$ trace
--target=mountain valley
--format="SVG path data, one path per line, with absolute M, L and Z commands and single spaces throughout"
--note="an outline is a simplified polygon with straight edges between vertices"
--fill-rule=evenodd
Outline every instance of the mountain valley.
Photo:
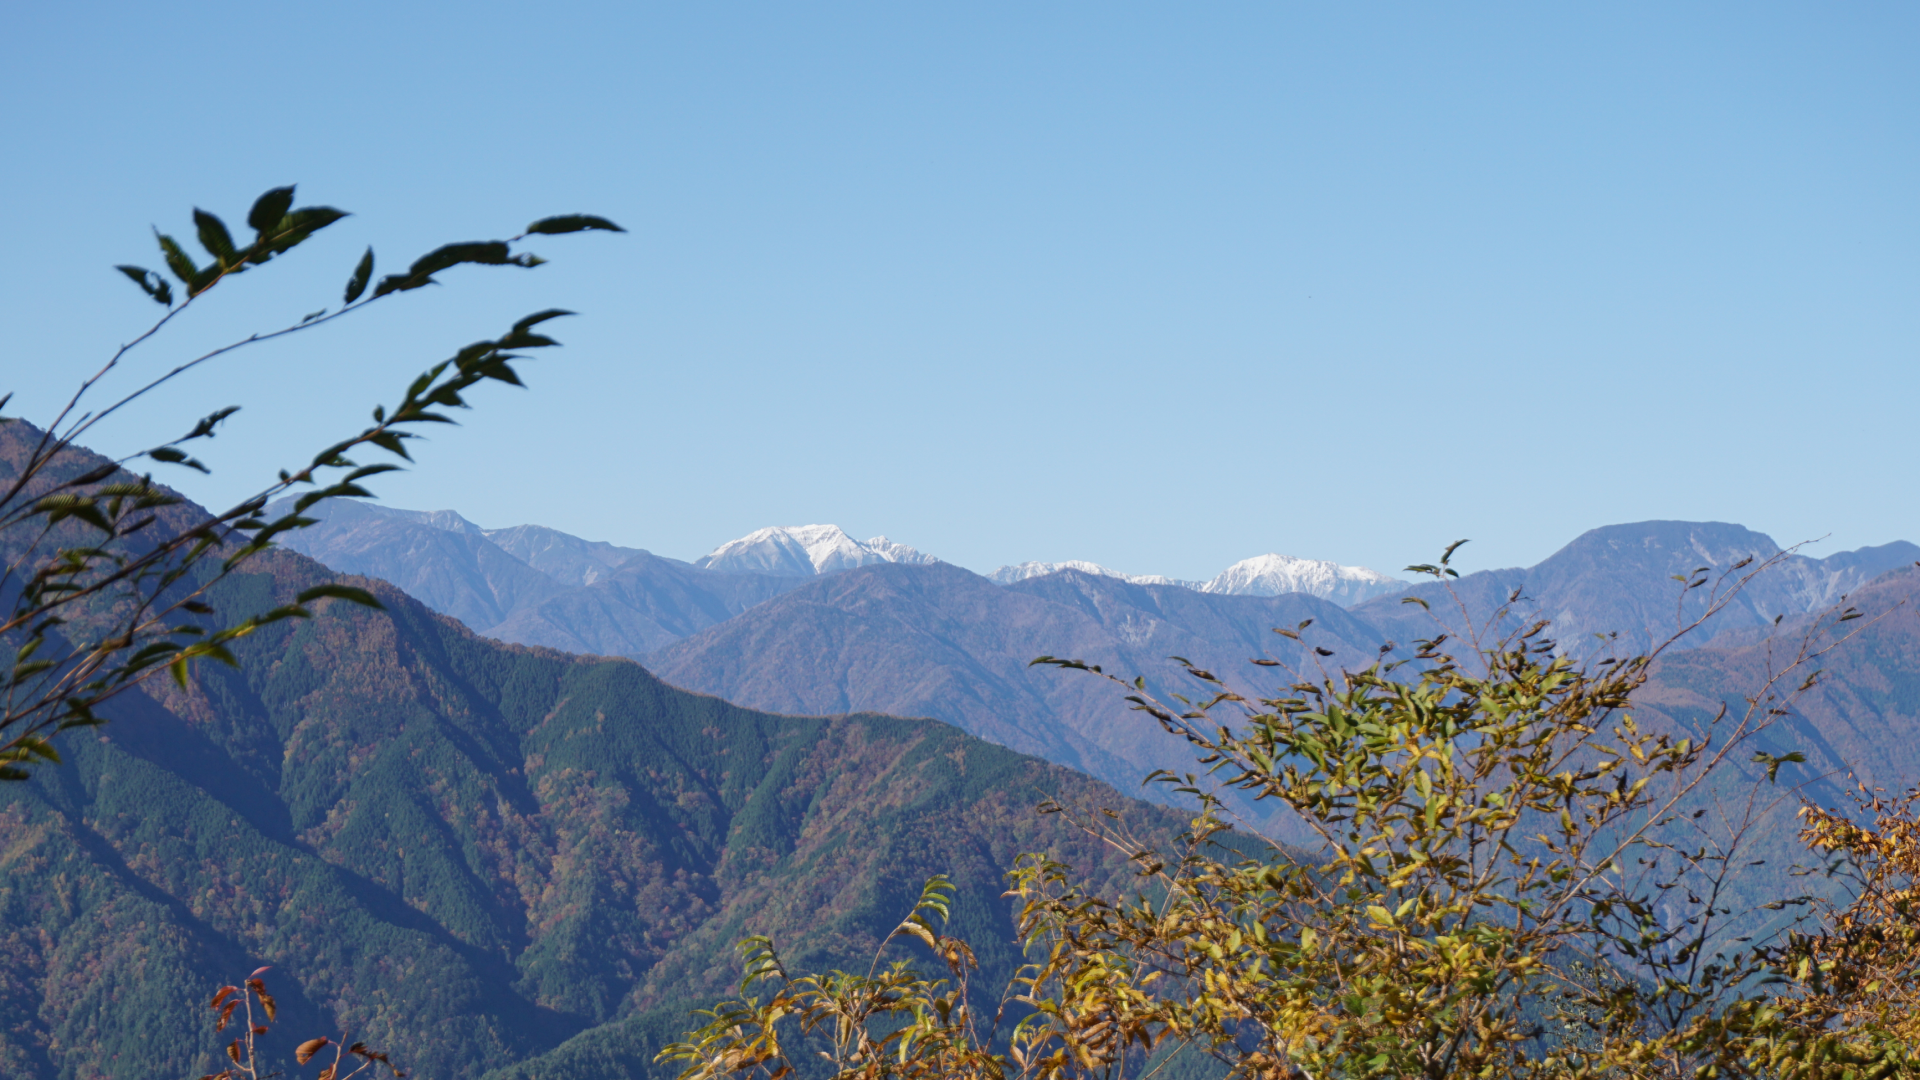
M 1920 561 L 1920 547 L 1904 541 L 1816 558 L 1783 550 L 1766 535 L 1727 523 L 1647 522 L 1591 529 L 1533 568 L 1479 571 L 1449 582 L 1408 583 L 1335 563 L 1267 556 L 1245 561 L 1207 584 L 1125 576 L 1090 563 L 1020 564 L 984 577 L 880 538 L 863 545 L 832 526 L 760 530 L 693 564 L 587 542 L 531 526 L 487 534 L 452 513 L 417 514 L 350 503 L 288 543 L 344 571 L 382 575 L 455 618 L 463 608 L 503 619 L 479 632 L 505 641 L 637 659 L 671 684 L 768 711 L 822 716 L 858 712 L 930 717 L 1131 790 L 1153 769 L 1190 770 L 1186 750 L 1122 701 L 1113 684 L 1081 674 L 1028 666 L 1040 654 L 1067 656 L 1146 680 L 1162 696 L 1190 689 L 1175 656 L 1185 657 L 1249 694 L 1270 683 L 1247 661 L 1260 657 L 1305 674 L 1366 664 L 1390 644 L 1407 652 L 1416 640 L 1466 631 L 1508 633 L 1545 618 L 1560 652 L 1589 659 L 1647 650 L 1699 615 L 1714 591 L 1738 582 L 1741 559 L 1774 560 L 1713 622 L 1679 639 L 1674 648 L 1737 647 L 1781 619 L 1821 612 L 1878 578 Z M 485 551 L 484 536 L 542 537 L 540 552 L 566 552 L 573 577 L 532 580 L 533 565 Z M 1287 836 L 1288 822 L 1243 802 L 1249 822 Z M 1266 591 L 1294 579 L 1327 593 Z M 1711 583 L 1693 590 L 1676 581 L 1703 569 Z M 1275 628 L 1302 628 L 1300 644 L 1272 633 Z
M 732 942 L 750 932 L 774 933 L 795 963 L 861 965 L 932 873 L 948 873 L 961 887 L 953 924 L 975 942 L 985 975 L 1003 980 L 1017 961 L 1003 876 L 1021 852 L 1050 852 L 1116 890 L 1131 878 L 1125 858 L 1033 807 L 1044 799 L 1123 812 L 1147 836 L 1169 837 L 1181 820 L 1075 772 L 986 743 L 939 722 L 862 714 L 825 718 L 775 716 L 668 686 L 633 662 L 489 641 L 382 581 L 350 578 L 373 587 L 385 610 L 323 600 L 314 619 L 275 623 L 233 643 L 237 666 L 197 665 L 184 689 L 160 678 L 113 701 L 108 726 L 62 739 L 63 760 L 0 790 L 0 1073 L 26 1080 L 196 1074 L 221 1068 L 203 1032 L 209 991 L 263 965 L 283 1010 L 268 1051 L 283 1057 L 298 1037 L 348 1029 L 422 1075 L 564 1080 L 657 1074 L 651 1056 L 688 1025 L 690 1008 L 726 995 L 739 975 Z M 303 555 L 271 551 L 209 595 L 223 609 L 262 610 L 338 575 Z M 588 575 L 594 556 L 547 544 L 531 549 Z M 101 464 L 92 455 L 75 455 L 68 476 Z M 0 483 L 12 434 L 0 428 Z M 481 548 L 452 542 L 440 550 L 464 557 Z
M 1735 757 L 1711 797 L 1732 799 L 1765 776 L 1745 750 L 1802 754 L 1744 844 L 1764 862 L 1730 896 L 1774 890 L 1796 855 L 1792 792 L 1836 800 L 1849 780 L 1904 784 L 1920 774 L 1919 548 L 1902 542 L 1813 560 L 1733 524 L 1649 522 L 1592 529 L 1534 568 L 1480 572 L 1343 604 L 1304 591 L 1265 595 L 1132 580 L 1076 567 L 991 579 L 881 539 L 861 543 L 832 528 L 764 530 L 693 564 L 530 526 L 485 531 L 454 515 L 388 511 L 346 501 L 283 549 L 218 588 L 221 606 L 258 611 L 348 567 L 368 576 L 384 611 L 326 601 L 313 621 L 275 624 L 235 643 L 237 668 L 202 664 L 184 690 L 158 679 L 116 703 L 111 725 L 64 742 L 65 762 L 1 789 L 0 1071 L 34 1080 L 180 1074 L 213 1067 L 199 1044 L 148 1034 L 195 1030 L 207 987 L 270 964 L 290 1033 L 345 1024 L 428 1074 L 528 1080 L 662 1077 L 651 1056 L 738 977 L 730 943 L 748 933 L 774 933 L 797 966 L 849 965 L 871 951 L 925 876 L 948 872 L 961 887 L 954 927 L 979 949 L 987 984 L 1017 964 L 1002 877 L 1022 851 L 1068 860 L 1110 895 L 1132 880 L 1124 858 L 1034 807 L 1043 800 L 1114 809 L 1159 843 L 1179 831 L 1183 814 L 1129 796 L 1149 770 L 1196 771 L 1187 746 L 1126 705 L 1121 688 L 1088 673 L 1031 667 L 1039 654 L 1081 658 L 1166 696 L 1189 689 L 1178 655 L 1251 693 L 1409 653 L 1415 639 L 1462 632 L 1457 616 L 1508 630 L 1551 616 L 1562 650 L 1587 659 L 1645 646 L 1705 601 L 1672 575 L 1776 559 L 1706 631 L 1660 660 L 1635 704 L 1643 723 L 1702 734 L 1722 706 L 1760 693 L 1806 633 L 1832 629 L 1836 602 L 1861 609 L 1821 683 Z M 1240 799 L 1231 808 L 1269 836 L 1300 840 L 1289 819 Z

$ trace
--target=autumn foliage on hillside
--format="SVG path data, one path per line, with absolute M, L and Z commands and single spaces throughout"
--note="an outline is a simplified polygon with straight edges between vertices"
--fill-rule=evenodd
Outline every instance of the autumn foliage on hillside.
M 1139 878 L 1130 897 L 1090 888 L 1057 861 L 1031 859 L 1012 876 L 1027 964 L 998 994 L 969 985 L 966 943 L 938 932 L 944 895 L 935 883 L 894 935 L 938 958 L 927 977 L 906 957 L 859 975 L 791 971 L 770 940 L 752 939 L 742 996 L 705 1013 L 707 1022 L 661 1055 L 689 1080 L 804 1074 L 823 1056 L 837 1077 L 1060 1079 L 1152 1075 L 1201 1054 L 1221 1073 L 1260 1078 L 1775 1077 L 1864 1080 L 1920 1074 L 1915 1032 L 1915 801 L 1866 796 L 1854 813 L 1808 808 L 1804 844 L 1855 888 L 1786 892 L 1754 908 L 1730 899 L 1762 801 L 1727 797 L 1736 761 L 1764 765 L 1756 793 L 1804 755 L 1756 750 L 1757 742 L 1816 681 L 1820 660 L 1860 631 L 1861 611 L 1845 607 L 1803 633 L 1744 700 L 1693 731 L 1640 725 L 1630 707 L 1662 650 L 1580 664 L 1556 651 L 1544 620 L 1493 641 L 1441 631 L 1361 671 L 1283 671 L 1279 693 L 1249 701 L 1208 670 L 1190 669 L 1200 693 L 1166 702 L 1079 661 L 1039 659 L 1122 683 L 1135 705 L 1195 750 L 1206 776 L 1164 777 L 1203 807 L 1175 846 L 1153 845 L 1110 816 L 1082 814 L 1075 823 L 1132 860 Z M 1255 843 L 1231 827 L 1215 785 L 1285 805 L 1321 840 L 1311 853 Z M 1681 581 L 1709 598 L 1688 633 L 1768 565 Z M 1414 569 L 1449 580 L 1446 562 Z

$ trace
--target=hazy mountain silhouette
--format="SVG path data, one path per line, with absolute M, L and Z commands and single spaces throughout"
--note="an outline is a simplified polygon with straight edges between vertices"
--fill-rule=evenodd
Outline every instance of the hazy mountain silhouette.
M 316 559 L 338 571 L 380 578 L 484 635 L 505 641 L 606 656 L 637 656 L 652 652 L 804 582 L 796 576 L 713 571 L 636 549 L 589 541 L 537 525 L 486 531 L 450 511 L 426 512 L 397 510 L 359 501 L 335 500 L 314 509 L 320 523 L 285 537 L 284 546 Z
M 1187 689 L 1171 656 L 1184 656 L 1253 692 L 1280 684 L 1276 669 L 1256 669 L 1248 659 L 1274 656 L 1294 665 L 1364 666 L 1388 640 L 1400 646 L 1461 627 L 1462 611 L 1483 626 L 1503 604 L 1510 608 L 1500 633 L 1546 618 L 1562 650 L 1580 656 L 1643 651 L 1704 608 L 1709 592 L 1673 579 L 1705 566 L 1710 578 L 1752 555 L 1756 566 L 1781 550 L 1764 534 L 1722 523 L 1649 522 L 1592 529 L 1533 568 L 1479 572 L 1444 585 L 1430 582 L 1344 610 L 1302 592 L 1272 597 L 1229 595 L 1069 569 L 1023 576 L 1002 573 L 1003 584 L 911 552 L 896 561 L 830 527 L 762 531 L 717 549 L 714 565 L 775 566 L 779 573 L 724 572 L 530 527 L 486 533 L 455 515 L 385 511 L 353 504 L 293 543 L 342 569 L 386 576 L 497 639 L 587 653 L 638 657 L 669 682 L 761 709 L 819 715 L 856 711 L 934 716 L 992 741 L 1088 772 L 1130 791 L 1153 768 L 1188 769 L 1186 753 L 1125 703 L 1116 686 L 1083 675 L 1027 666 L 1041 653 L 1073 657 L 1128 676 L 1144 675 L 1162 692 Z M 1920 558 L 1920 548 L 1903 542 L 1815 559 L 1794 554 L 1746 586 L 1727 611 L 1680 643 L 1691 649 L 1823 609 L 1882 573 Z M 1306 654 L 1271 630 L 1314 619 L 1308 639 L 1333 655 Z M 543 573 L 515 554 L 528 555 L 570 577 Z
M 1643 652 L 1701 616 L 1716 585 L 1733 566 L 1751 556 L 1749 571 L 1782 550 L 1770 537 L 1737 525 L 1709 522 L 1650 521 L 1591 529 L 1534 567 L 1483 571 L 1463 576 L 1449 586 L 1429 581 L 1396 596 L 1378 598 L 1355 606 L 1351 613 L 1403 642 L 1461 629 L 1463 605 L 1474 624 L 1484 624 L 1519 591 L 1500 630 L 1517 629 L 1540 619 L 1550 619 L 1550 634 L 1563 651 L 1580 657 Z M 1825 609 L 1877 577 L 1920 560 L 1920 546 L 1901 541 L 1817 559 L 1793 553 L 1746 585 L 1725 610 L 1679 645 L 1685 648 L 1705 647 L 1717 635 L 1772 625 L 1776 617 L 1794 617 Z M 1684 581 L 1703 567 L 1710 584 L 1689 590 Z M 1425 600 L 1428 608 L 1405 602 L 1408 597 Z

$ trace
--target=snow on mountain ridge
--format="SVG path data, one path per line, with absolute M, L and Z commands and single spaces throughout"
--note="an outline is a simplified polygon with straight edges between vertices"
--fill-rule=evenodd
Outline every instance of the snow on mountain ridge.
M 865 542 L 865 547 L 886 561 L 916 565 L 924 565 L 939 562 L 937 558 L 919 552 L 911 546 L 896 543 L 881 535 L 872 538 Z
M 1366 568 L 1271 553 L 1235 563 L 1208 582 L 1123 573 L 1090 561 L 1026 562 L 1002 567 L 985 576 L 1001 586 L 1067 569 L 1122 580 L 1132 584 L 1174 586 L 1215 594 L 1271 596 L 1297 592 L 1310 594 L 1347 606 L 1407 589 L 1410 584 Z M 879 535 L 861 543 L 833 524 L 764 528 L 720 546 L 692 565 L 725 573 L 755 573 L 783 577 L 811 577 L 883 562 L 922 565 L 940 562 L 937 558 Z M 588 585 L 604 577 L 641 550 L 588 541 L 539 526 L 486 530 L 452 511 L 409 511 L 355 501 L 337 511 L 388 516 L 490 541 L 515 558 L 569 585 Z
M 1065 570 L 1120 579 L 1134 584 L 1179 586 L 1202 592 L 1233 595 L 1273 596 L 1288 593 L 1306 593 L 1347 606 L 1375 597 L 1404 590 L 1410 584 L 1363 567 L 1343 566 L 1330 561 L 1305 559 L 1272 553 L 1237 562 L 1208 582 L 1178 580 L 1159 575 L 1129 575 L 1088 561 L 1030 562 L 1004 566 L 985 576 L 1002 585 Z
M 789 577 L 809 577 L 882 562 L 891 562 L 921 565 L 936 562 L 936 558 L 880 536 L 861 544 L 836 525 L 768 527 L 722 545 L 693 564 L 697 567 L 730 573 L 757 573 Z
M 1073 570 L 1092 575 L 1121 579 L 1132 584 L 1153 585 L 1171 585 L 1199 589 L 1203 583 L 1173 579 L 1160 575 L 1132 575 L 1117 571 L 1095 563 L 1079 560 L 1070 560 L 1062 562 L 1039 562 L 1033 561 L 1001 567 L 986 576 L 995 583 L 1004 585 L 1064 570 Z
M 1289 593 L 1307 593 L 1347 606 L 1378 596 L 1403 591 L 1410 584 L 1364 567 L 1343 566 L 1326 560 L 1305 559 L 1276 553 L 1269 553 L 1235 563 L 1200 588 L 1202 592 L 1242 595 L 1274 596 Z

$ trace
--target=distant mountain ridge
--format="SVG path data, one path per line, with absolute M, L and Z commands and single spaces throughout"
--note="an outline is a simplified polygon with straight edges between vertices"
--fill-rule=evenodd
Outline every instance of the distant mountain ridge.
M 1132 584 L 1177 586 L 1201 592 L 1229 595 L 1274 596 L 1299 592 L 1347 606 L 1376 597 L 1404 591 L 1411 584 L 1366 568 L 1271 553 L 1237 562 L 1207 582 L 1168 578 L 1161 575 L 1130 575 L 1087 561 L 1029 562 L 1004 566 L 985 576 L 990 580 L 1004 585 L 1067 570 L 1122 580 Z
M 1739 525 L 1716 522 L 1646 521 L 1591 529 L 1533 567 L 1480 571 L 1446 585 L 1429 581 L 1412 587 L 1401 597 L 1381 597 L 1355 606 L 1352 613 L 1400 641 L 1458 630 L 1459 613 L 1452 598 L 1457 596 L 1475 623 L 1484 623 L 1514 596 L 1505 630 L 1546 618 L 1560 651 L 1580 657 L 1642 653 L 1698 617 L 1707 605 L 1713 586 L 1687 590 L 1675 579 L 1703 569 L 1715 582 L 1748 557 L 1754 566 L 1777 556 L 1779 563 L 1747 585 L 1727 610 L 1680 645 L 1698 649 L 1720 636 L 1771 626 L 1776 619 L 1822 611 L 1875 579 L 1920 561 L 1920 546 L 1902 541 L 1817 558 L 1784 551 L 1771 537 Z M 1430 607 L 1401 602 L 1407 599 L 1424 600 Z
M 1235 563 L 1202 587 L 1201 591 L 1221 594 L 1271 596 L 1297 592 L 1311 594 L 1344 606 L 1350 606 L 1372 598 L 1401 593 L 1412 584 L 1363 567 L 1339 565 L 1330 561 L 1306 559 L 1272 553 Z
M 1483 624 L 1518 590 L 1502 631 L 1547 618 L 1560 651 L 1583 658 L 1645 650 L 1706 598 L 1672 579 L 1705 565 L 1719 573 L 1750 555 L 1761 561 L 1781 551 L 1766 535 L 1725 523 L 1647 522 L 1591 530 L 1533 568 L 1481 571 L 1449 583 L 1406 584 L 1363 569 L 1274 555 L 1248 560 L 1199 585 L 1117 574 L 1094 564 L 1027 564 L 998 571 L 999 582 L 878 538 L 863 544 L 832 525 L 766 529 L 727 544 L 697 565 L 539 529 L 482 530 L 454 514 L 402 512 L 349 504 L 289 544 L 339 570 L 381 576 L 491 638 L 581 653 L 635 657 L 668 682 L 755 708 L 820 716 L 864 711 L 935 717 L 978 736 L 1131 787 L 1147 770 L 1185 766 L 1181 751 L 1097 680 L 1027 667 L 1041 653 L 1072 656 L 1176 690 L 1186 689 L 1170 655 L 1185 656 L 1250 690 L 1248 658 L 1278 658 L 1302 671 L 1364 666 L 1382 647 L 1459 631 L 1459 604 Z M 1691 649 L 1820 610 L 1879 576 L 1920 559 L 1920 547 L 1903 542 L 1815 559 L 1793 554 L 1753 584 L 1717 622 L 1682 643 Z M 1306 640 L 1329 654 L 1306 653 L 1269 631 L 1310 620 Z M 1337 599 L 1347 587 L 1384 590 L 1344 611 Z
M 984 577 L 997 584 L 1007 585 L 1064 571 L 1073 571 L 1089 575 L 1112 578 L 1138 585 L 1168 585 L 1200 590 L 1207 584 L 1202 582 L 1170 578 L 1162 575 L 1133 575 L 1114 570 L 1099 564 L 1081 560 L 1068 560 L 1060 562 L 1027 562 L 1002 566 Z
M 1120 805 L 1108 787 L 929 720 L 857 714 L 870 707 L 932 718 L 1134 785 L 1148 766 L 1196 769 L 1187 746 L 1125 707 L 1115 686 L 1088 674 L 1030 668 L 1037 652 L 1076 656 L 1165 692 L 1182 688 L 1177 652 L 1247 691 L 1271 690 L 1291 673 L 1245 663 L 1271 657 L 1307 674 L 1355 668 L 1452 620 L 1454 598 L 1479 620 L 1518 594 L 1510 626 L 1549 616 L 1562 650 L 1586 655 L 1595 627 L 1621 630 L 1605 651 L 1633 651 L 1706 602 L 1671 575 L 1779 557 L 1730 607 L 1723 629 L 1659 660 L 1633 711 L 1662 730 L 1699 731 L 1724 704 L 1755 695 L 1804 626 L 1841 599 L 1864 610 L 1856 641 L 1820 661 L 1829 674 L 1751 745 L 1774 755 L 1804 752 L 1780 777 L 1831 803 L 1852 771 L 1868 784 L 1910 784 L 1920 767 L 1920 550 L 1905 541 L 1817 558 L 1783 553 L 1768 536 L 1731 523 L 1655 521 L 1591 529 L 1533 568 L 1484 571 L 1346 608 L 1309 594 L 1229 595 L 1064 569 L 1000 586 L 949 563 L 884 560 L 808 577 L 729 573 L 538 529 L 483 530 L 462 518 L 342 504 L 304 540 L 385 565 L 448 598 L 590 641 L 657 631 L 674 641 L 641 665 L 489 642 L 380 582 L 380 612 L 324 600 L 314 619 L 277 622 L 233 643 L 241 666 L 201 665 L 186 690 L 156 679 L 115 702 L 113 725 L 62 742 L 64 760 L 0 791 L 0 955 L 0 1074 L 43 1080 L 112 1075 L 191 1075 L 210 1067 L 194 1042 L 149 1036 L 202 1022 L 200 987 L 272 963 L 288 1032 L 345 1028 L 404 1045 L 421 1075 L 537 1080 L 661 1077 L 652 1055 L 687 1024 L 687 1007 L 729 991 L 738 972 L 727 944 L 742 932 L 773 931 L 801 966 L 825 967 L 872 947 L 924 874 L 950 871 L 962 887 L 954 925 L 982 951 L 982 983 L 1018 962 L 1001 876 L 1018 851 L 1040 850 L 1077 863 L 1103 892 L 1132 881 L 1125 859 L 1030 808 L 1043 793 L 1079 805 Z M 211 594 L 224 610 L 263 609 L 336 575 L 289 552 L 270 552 Z M 1800 856 L 1788 798 L 1756 829 L 1749 878 L 1774 878 Z M 1179 816 L 1133 803 L 1128 818 L 1164 840 Z M 1741 747 L 1722 776 L 1728 785 L 1765 775 Z M 781 716 L 740 706 L 749 701 L 832 716 Z M 1743 884 L 1735 906 L 1769 894 Z
M 1324 647 L 1334 662 L 1360 666 L 1377 653 L 1378 632 L 1330 602 L 1303 593 L 1269 597 L 1210 595 L 1172 586 L 1146 585 L 1070 570 L 1000 586 L 957 566 L 935 566 L 873 565 L 813 581 L 645 658 L 648 668 L 669 683 L 760 708 L 813 716 L 863 711 L 932 716 L 990 741 L 1074 767 L 1130 791 L 1154 768 L 1190 772 L 1193 762 L 1184 743 L 1169 739 L 1153 721 L 1129 710 L 1117 686 L 1091 675 L 1029 666 L 1041 653 L 1075 657 L 1127 675 L 1144 675 L 1159 694 L 1191 688 L 1173 654 L 1212 668 L 1243 690 L 1251 690 L 1249 657 L 1276 657 L 1304 672 L 1315 671 Z M 1306 645 L 1273 634 L 1274 626 L 1292 627 L 1312 621 Z
M 486 530 L 450 510 L 412 511 L 352 500 L 335 500 L 314 510 L 320 524 L 283 537 L 284 545 L 340 571 L 382 578 L 484 635 L 505 641 L 601 655 L 644 657 L 812 579 L 880 564 L 932 566 L 940 559 L 882 536 L 859 542 L 834 524 L 767 527 L 722 545 L 691 563 L 533 525 Z M 1273 596 L 1303 592 L 1344 606 L 1407 588 L 1407 583 L 1362 567 L 1270 554 L 1238 562 L 1208 583 L 1120 573 L 1090 562 L 1024 563 L 999 569 L 986 579 L 1002 586 L 1067 571 L 1220 595 Z
M 725 544 L 692 564 L 698 568 L 730 573 L 757 573 L 785 577 L 810 577 L 882 562 L 927 565 L 940 560 L 879 536 L 861 544 L 835 525 L 811 525 L 765 528 Z
M 487 531 L 451 511 L 425 512 L 399 510 L 352 500 L 333 500 L 312 511 L 319 523 L 285 538 L 285 546 L 338 570 L 387 580 L 437 611 L 455 617 L 479 634 L 512 643 L 544 646 L 583 654 L 633 657 L 652 652 L 805 582 L 799 577 L 709 570 L 637 549 L 586 540 L 537 525 Z

